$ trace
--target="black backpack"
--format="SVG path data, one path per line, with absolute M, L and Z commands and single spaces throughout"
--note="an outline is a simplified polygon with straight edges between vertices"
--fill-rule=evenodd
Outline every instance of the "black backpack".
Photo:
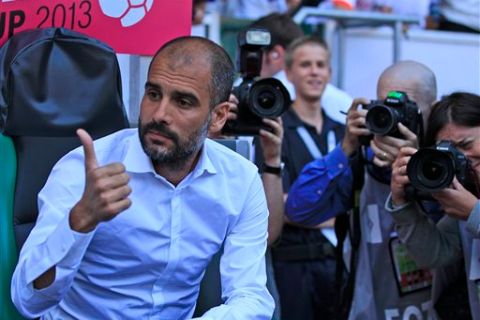
M 77 32 L 61 28 L 49 28 L 27 30 L 16 34 L 0 48 L 0 133 L 13 141 L 17 158 L 17 168 L 13 210 L 16 241 L 19 250 L 34 224 L 37 214 L 37 195 L 54 164 L 66 153 L 81 144 L 75 133 L 77 128 L 84 128 L 95 139 L 129 126 L 123 103 L 120 71 L 116 55 L 112 48 L 100 41 Z

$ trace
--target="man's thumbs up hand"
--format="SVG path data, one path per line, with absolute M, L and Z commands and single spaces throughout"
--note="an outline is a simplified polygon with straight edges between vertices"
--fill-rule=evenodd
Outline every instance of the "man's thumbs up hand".
M 122 163 L 113 163 L 99 167 L 92 139 L 88 133 L 82 129 L 78 129 L 77 134 L 83 146 L 85 158 L 85 189 L 81 198 L 73 208 L 70 213 L 70 225 L 73 230 L 86 233 L 92 231 L 100 222 L 110 220 L 123 211 L 130 207 L 131 201 L 127 196 L 132 192 L 128 184 L 129 178 Z
M 98 167 L 98 163 L 96 157 L 95 151 L 93 145 L 93 141 L 91 137 L 86 131 L 82 129 L 78 129 L 77 132 L 76 132 L 83 146 L 85 158 L 85 166 L 86 172 L 92 171 Z

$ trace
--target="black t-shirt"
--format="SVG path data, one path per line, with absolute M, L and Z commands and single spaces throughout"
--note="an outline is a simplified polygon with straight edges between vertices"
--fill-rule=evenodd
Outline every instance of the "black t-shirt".
M 327 116 L 322 109 L 323 123 L 321 133 L 317 134 L 315 127 L 305 123 L 298 116 L 292 108 L 289 108 L 282 116 L 284 131 L 284 136 L 282 146 L 282 160 L 285 164 L 283 176 L 283 183 L 284 191 L 288 192 L 289 188 L 298 176 L 305 165 L 314 159 L 306 145 L 297 131 L 297 128 L 303 126 L 312 138 L 322 155 L 326 155 L 328 151 L 342 140 L 345 132 L 345 125 L 335 121 Z M 256 138 L 255 147 L 255 162 L 260 169 L 263 162 L 263 155 L 260 144 Z

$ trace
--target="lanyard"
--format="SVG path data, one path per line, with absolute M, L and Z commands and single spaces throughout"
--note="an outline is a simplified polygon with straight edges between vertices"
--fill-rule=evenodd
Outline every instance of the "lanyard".
M 311 136 L 308 132 L 306 128 L 304 126 L 300 126 L 295 129 L 303 141 L 305 145 L 314 159 L 318 159 L 324 156 L 322 154 L 321 152 Z M 330 152 L 335 148 L 336 142 L 335 133 L 331 130 L 330 130 L 327 135 L 327 146 L 328 152 Z

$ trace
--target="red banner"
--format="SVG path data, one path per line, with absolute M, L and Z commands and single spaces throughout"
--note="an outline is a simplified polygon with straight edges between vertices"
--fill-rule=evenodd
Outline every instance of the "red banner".
M 15 33 L 32 28 L 65 27 L 91 36 L 107 43 L 118 53 L 153 55 L 160 46 L 165 42 L 176 37 L 190 34 L 192 10 L 192 0 L 43 0 L 0 0 L 0 46 Z

